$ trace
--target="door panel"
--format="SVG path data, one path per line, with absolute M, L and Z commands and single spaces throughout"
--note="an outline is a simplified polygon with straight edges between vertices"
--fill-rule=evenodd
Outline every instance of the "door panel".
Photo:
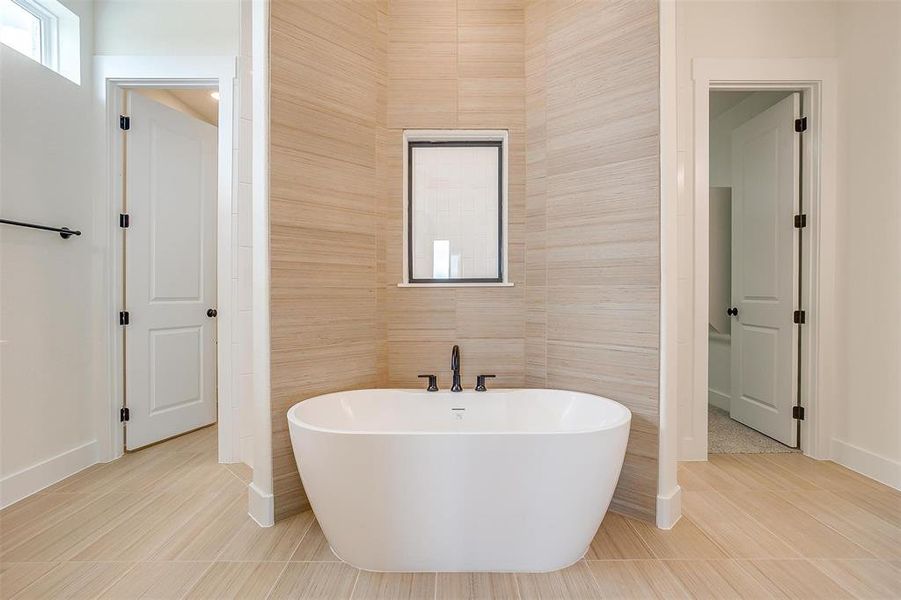
M 732 306 L 739 308 L 731 326 L 731 417 L 789 446 L 797 446 L 797 427 L 791 413 L 797 396 L 797 328 L 793 322 L 793 312 L 798 304 L 797 276 L 799 263 L 797 231 L 792 225 L 799 206 L 799 138 L 794 129 L 794 121 L 800 114 L 800 94 L 793 94 L 733 130 L 732 145 L 733 191 L 732 224 Z
M 778 354 L 779 333 L 778 329 L 745 325 L 741 330 L 742 339 L 741 368 L 743 385 L 742 396 L 746 400 L 768 409 L 778 410 L 775 400 L 778 396 L 778 391 L 776 378 L 777 368 L 775 359 Z
M 125 304 L 131 316 L 126 332 L 126 402 L 131 414 L 126 429 L 126 448 L 131 450 L 216 422 L 216 320 L 206 315 L 216 304 L 217 128 L 134 93 L 129 93 L 130 128 L 126 135 L 126 210 L 130 216 L 129 228 L 125 230 Z
M 203 333 L 201 327 L 186 327 L 153 330 L 149 332 L 150 348 L 150 404 L 148 413 L 152 416 L 175 408 L 184 407 L 202 402 L 204 394 L 203 361 Z

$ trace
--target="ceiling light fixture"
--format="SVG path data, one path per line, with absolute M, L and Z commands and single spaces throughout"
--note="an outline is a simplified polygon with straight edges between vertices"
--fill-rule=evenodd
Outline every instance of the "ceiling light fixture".
M 220 95 L 218 91 L 214 91 L 210 93 L 210 95 L 214 100 L 219 101 L 220 97 Z

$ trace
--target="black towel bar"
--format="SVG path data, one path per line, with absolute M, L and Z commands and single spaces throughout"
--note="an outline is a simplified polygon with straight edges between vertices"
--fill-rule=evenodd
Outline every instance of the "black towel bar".
M 64 239 L 68 239 L 71 235 L 80 236 L 82 231 L 72 230 L 66 227 L 58 228 L 35 224 L 15 221 L 4 219 L 0 219 L 0 223 L 48 231 L 57 232 Z

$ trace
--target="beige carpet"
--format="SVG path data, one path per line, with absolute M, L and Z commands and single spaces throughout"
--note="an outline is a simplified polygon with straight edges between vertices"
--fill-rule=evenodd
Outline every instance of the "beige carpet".
M 708 452 L 718 454 L 765 453 L 781 453 L 800 452 L 800 450 L 788 447 L 730 418 L 729 413 L 717 407 L 708 405 Z

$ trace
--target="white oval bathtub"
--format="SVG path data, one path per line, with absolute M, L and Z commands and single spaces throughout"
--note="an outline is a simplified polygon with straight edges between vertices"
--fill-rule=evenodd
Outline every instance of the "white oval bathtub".
M 325 536 L 336 555 L 356 567 L 373 571 L 549 571 L 566 567 L 582 557 L 605 514 L 619 476 L 628 437 L 631 412 L 612 400 L 584 393 L 537 389 L 451 392 L 375 389 L 336 393 L 311 398 L 292 407 L 288 413 L 290 435 L 303 484 Z

